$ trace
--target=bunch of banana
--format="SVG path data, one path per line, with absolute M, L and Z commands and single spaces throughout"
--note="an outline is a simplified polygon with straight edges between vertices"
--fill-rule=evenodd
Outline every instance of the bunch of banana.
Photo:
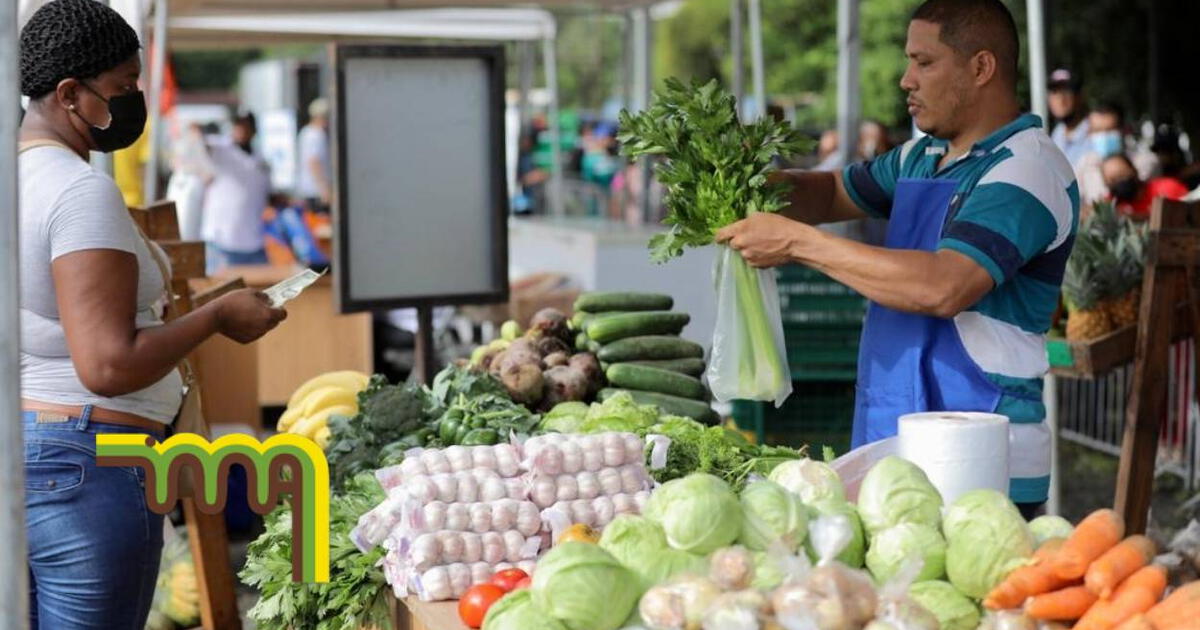
M 368 385 L 369 375 L 354 371 L 347 370 L 326 373 L 313 378 L 301 385 L 291 396 L 286 409 L 278 423 L 278 430 L 307 437 L 314 440 L 323 450 L 327 445 L 331 434 L 326 424 L 332 415 L 354 416 L 358 413 L 357 394 Z
M 179 561 L 172 565 L 167 573 L 159 577 L 165 579 L 169 597 L 165 603 L 165 613 L 172 620 L 185 627 L 193 626 L 200 620 L 198 583 L 194 563 L 190 559 Z

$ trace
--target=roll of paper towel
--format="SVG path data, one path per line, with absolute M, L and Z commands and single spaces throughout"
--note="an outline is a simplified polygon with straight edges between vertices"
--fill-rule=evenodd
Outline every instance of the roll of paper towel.
M 1009 422 L 1007 417 L 995 414 L 968 412 L 927 412 L 903 415 L 898 420 L 898 455 L 922 468 L 948 505 L 970 490 L 988 488 L 1009 494 Z

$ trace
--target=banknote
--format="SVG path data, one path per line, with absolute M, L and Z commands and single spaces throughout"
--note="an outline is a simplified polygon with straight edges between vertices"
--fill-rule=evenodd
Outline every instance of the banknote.
M 307 269 L 264 290 L 270 300 L 273 307 L 277 308 L 298 296 L 309 286 L 322 276 L 325 272 L 319 274 Z

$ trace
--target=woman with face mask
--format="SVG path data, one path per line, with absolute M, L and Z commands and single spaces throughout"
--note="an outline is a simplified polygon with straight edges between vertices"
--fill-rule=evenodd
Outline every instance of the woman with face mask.
M 87 163 L 90 151 L 111 152 L 132 144 L 143 131 L 147 114 L 144 98 L 137 86 L 140 70 L 138 37 L 116 12 L 94 0 L 53 0 L 39 9 L 20 32 L 20 79 L 22 92 L 31 99 L 19 133 L 21 366 L 31 627 L 70 630 L 86 628 L 142 628 L 151 604 L 161 549 L 163 517 L 148 511 L 144 495 L 145 473 L 140 467 L 96 467 L 94 442 L 98 433 L 137 433 L 164 440 L 179 409 L 183 390 L 176 366 L 201 343 L 217 332 L 245 344 L 262 336 L 287 315 L 258 292 L 234 292 L 167 323 L 163 321 L 165 255 L 136 228 L 113 180 Z

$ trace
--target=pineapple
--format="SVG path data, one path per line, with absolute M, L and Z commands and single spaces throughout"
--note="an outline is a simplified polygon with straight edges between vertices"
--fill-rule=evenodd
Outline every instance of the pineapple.
M 1066 332 L 1068 341 L 1085 341 L 1105 335 L 1113 329 L 1112 319 L 1108 309 L 1100 308 L 1101 298 L 1105 292 L 1109 281 L 1106 275 L 1111 273 L 1116 259 L 1110 252 L 1105 251 L 1103 239 L 1090 231 L 1082 231 L 1077 235 L 1074 250 L 1067 263 L 1062 286 L 1068 312 Z
M 1068 261 L 1062 287 L 1068 309 L 1067 338 L 1071 341 L 1084 341 L 1100 337 L 1115 329 L 1136 323 L 1140 304 L 1140 287 L 1144 272 L 1146 233 L 1144 226 L 1118 215 L 1112 203 L 1098 203 L 1077 234 L 1074 251 Z
M 1101 308 L 1106 309 L 1116 329 L 1137 323 L 1140 301 L 1140 288 L 1144 274 L 1145 262 L 1146 233 L 1145 226 L 1123 217 L 1113 236 L 1110 237 L 1109 244 L 1117 262 L 1111 284 L 1111 289 L 1106 295 L 1101 304 Z

